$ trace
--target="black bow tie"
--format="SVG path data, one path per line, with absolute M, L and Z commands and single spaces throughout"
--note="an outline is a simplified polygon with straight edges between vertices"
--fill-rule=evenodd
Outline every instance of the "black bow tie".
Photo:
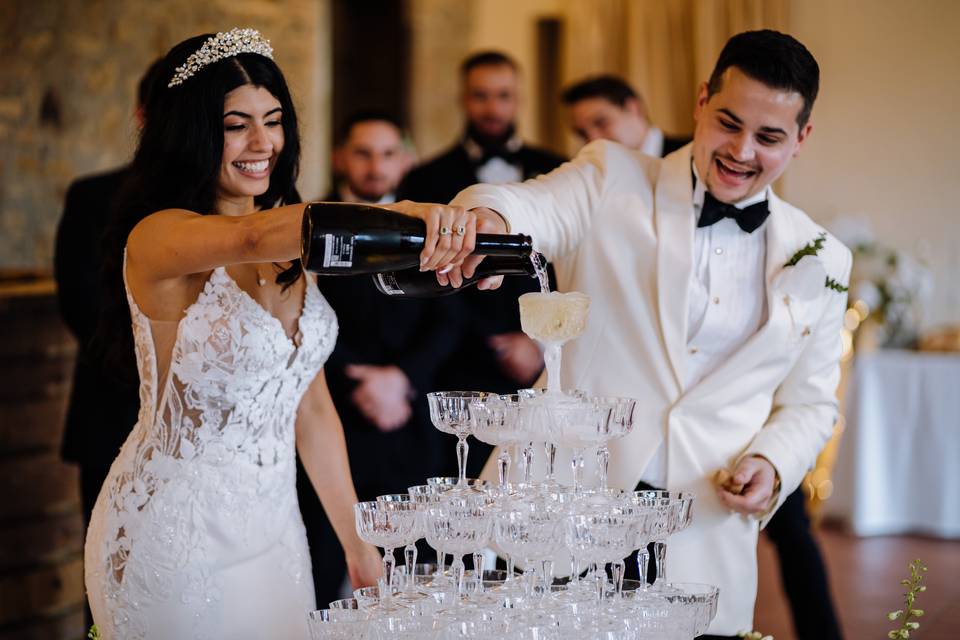
M 760 227 L 769 215 L 768 201 L 764 200 L 740 209 L 730 204 L 724 203 L 716 199 L 709 191 L 705 191 L 704 201 L 697 226 L 701 228 L 712 225 L 726 217 L 733 218 L 741 229 L 747 233 L 751 233 Z
M 496 147 L 494 148 L 484 148 L 481 156 L 476 163 L 477 166 L 482 166 L 494 158 L 500 158 L 509 164 L 518 164 L 518 152 L 509 150 L 505 147 Z

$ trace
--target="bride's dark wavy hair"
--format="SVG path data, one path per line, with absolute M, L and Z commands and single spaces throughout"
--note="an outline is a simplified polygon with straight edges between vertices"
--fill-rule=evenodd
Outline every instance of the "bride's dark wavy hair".
M 284 144 L 273 169 L 267 190 L 253 199 L 259 210 L 301 202 L 295 187 L 299 169 L 300 143 L 296 113 L 284 76 L 272 59 L 253 53 L 241 53 L 205 66 L 178 85 L 167 87 L 175 71 L 214 34 L 206 34 L 191 38 L 173 47 L 161 62 L 156 81 L 149 92 L 145 109 L 146 118 L 126 182 L 117 202 L 103 240 L 103 292 L 99 326 L 93 347 L 109 371 L 116 372 L 119 383 L 135 385 L 137 380 L 130 315 L 123 282 L 123 253 L 130 231 L 145 217 L 160 210 L 176 208 L 203 214 L 213 214 L 222 160 L 224 137 L 223 111 L 226 94 L 246 84 L 267 89 L 281 104 Z M 291 267 L 278 269 L 277 283 L 289 288 L 303 274 L 300 262 L 295 260 Z

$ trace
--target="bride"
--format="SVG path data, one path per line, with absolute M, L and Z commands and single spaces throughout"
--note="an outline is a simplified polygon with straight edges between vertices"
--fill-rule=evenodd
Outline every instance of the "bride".
M 133 175 L 107 246 L 112 260 L 104 266 L 110 304 L 100 331 L 117 361 L 136 361 L 141 403 L 139 419 L 112 466 L 94 509 L 85 544 L 85 581 L 94 618 L 103 639 L 170 638 L 295 638 L 307 636 L 306 612 L 315 606 L 308 551 L 295 491 L 295 446 L 342 544 L 354 587 L 374 584 L 382 568 L 377 550 L 358 540 L 351 507 L 357 501 L 349 471 L 341 425 L 328 392 L 322 368 L 338 334 L 335 315 L 297 260 L 303 207 L 295 190 L 299 151 L 297 119 L 285 80 L 272 58 L 271 46 L 255 30 L 236 30 L 192 38 L 174 47 L 165 58 L 165 80 L 150 98 L 150 113 L 133 162 Z

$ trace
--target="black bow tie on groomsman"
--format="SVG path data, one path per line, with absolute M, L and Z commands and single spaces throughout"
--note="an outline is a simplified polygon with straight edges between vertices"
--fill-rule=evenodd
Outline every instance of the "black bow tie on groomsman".
M 697 226 L 701 228 L 710 226 L 727 217 L 734 219 L 740 228 L 747 233 L 751 233 L 760 227 L 769 215 L 768 201 L 764 200 L 741 209 L 718 200 L 707 190 L 704 196 L 704 201 Z

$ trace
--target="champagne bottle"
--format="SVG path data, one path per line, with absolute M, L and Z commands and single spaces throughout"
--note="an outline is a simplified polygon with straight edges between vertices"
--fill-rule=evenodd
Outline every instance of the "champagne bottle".
M 303 218 L 301 244 L 301 258 L 304 268 L 322 275 L 350 275 L 396 271 L 419 266 L 419 256 L 425 240 L 425 224 L 422 220 L 375 206 L 351 203 L 328 203 L 319 202 L 307 204 Z M 529 260 L 532 249 L 531 237 L 523 235 L 477 234 L 474 253 L 492 256 L 510 256 Z
M 391 296 L 406 298 L 427 298 L 451 295 L 475 284 L 482 278 L 499 275 L 526 275 L 532 277 L 536 277 L 535 259 L 543 269 L 546 262 L 541 254 L 536 253 L 529 257 L 487 257 L 477 267 L 473 276 L 469 278 L 465 278 L 460 288 L 440 285 L 434 272 L 421 272 L 418 268 L 414 268 L 375 274 L 372 277 L 377 288 L 381 293 Z

